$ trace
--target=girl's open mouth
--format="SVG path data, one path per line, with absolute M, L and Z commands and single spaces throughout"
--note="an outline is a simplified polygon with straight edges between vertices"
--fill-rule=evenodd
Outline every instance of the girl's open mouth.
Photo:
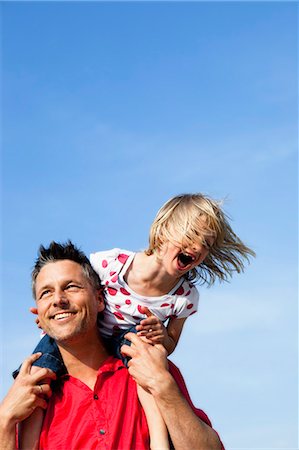
M 190 265 L 191 264 L 195 261 L 195 257 L 192 256 L 188 254 L 181 252 L 180 254 L 179 252 L 177 259 L 178 257 L 178 264 L 181 269 L 183 269 Z

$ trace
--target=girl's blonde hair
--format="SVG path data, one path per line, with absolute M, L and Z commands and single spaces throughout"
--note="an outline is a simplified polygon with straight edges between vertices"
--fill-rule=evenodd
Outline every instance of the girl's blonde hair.
M 202 284 L 206 283 L 210 286 L 215 282 L 217 278 L 221 281 L 228 281 L 234 272 L 244 272 L 244 260 L 249 262 L 249 256 L 255 256 L 255 252 L 245 245 L 233 231 L 228 221 L 228 217 L 221 208 L 222 203 L 200 193 L 195 194 L 185 194 L 179 195 L 167 201 L 158 212 L 150 230 L 149 241 L 149 246 L 145 253 L 149 255 L 160 249 L 165 242 L 171 242 L 182 247 L 182 250 L 196 244 L 200 244 L 209 247 L 209 253 L 201 264 L 184 275 L 186 279 L 192 282 L 200 281 Z M 210 246 L 209 241 L 214 243 Z

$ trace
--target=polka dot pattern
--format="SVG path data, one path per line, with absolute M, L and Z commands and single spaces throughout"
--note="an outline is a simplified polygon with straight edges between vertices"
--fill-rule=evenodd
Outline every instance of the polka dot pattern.
M 107 289 L 109 294 L 112 296 L 115 296 L 117 293 L 117 289 L 109 287 Z
M 175 293 L 177 295 L 183 295 L 184 293 L 184 288 L 181 286 L 180 286 Z
M 112 313 L 114 314 L 114 316 L 120 320 L 124 320 L 124 316 L 120 313 L 122 312 L 117 311 Z
M 91 255 L 91 261 L 94 268 L 99 275 L 103 285 L 105 286 L 105 293 L 107 306 L 102 323 L 101 333 L 107 338 L 113 333 L 119 334 L 146 317 L 143 310 L 145 304 L 163 323 L 168 318 L 174 319 L 177 318 L 184 318 L 196 312 L 198 303 L 198 291 L 192 284 L 185 280 L 180 281 L 174 293 L 153 297 L 152 298 L 135 294 L 124 282 L 123 277 L 127 268 L 134 257 L 134 253 L 118 249 L 113 249 L 108 251 L 95 253 Z M 124 264 L 126 264 L 126 268 L 124 270 Z
M 122 265 L 123 263 L 124 265 L 127 260 L 129 256 L 129 255 L 122 253 L 120 253 L 117 258 L 120 263 L 121 261 Z
M 121 293 L 126 296 L 130 296 L 131 295 L 130 292 L 128 292 L 125 288 L 121 287 L 120 290 Z

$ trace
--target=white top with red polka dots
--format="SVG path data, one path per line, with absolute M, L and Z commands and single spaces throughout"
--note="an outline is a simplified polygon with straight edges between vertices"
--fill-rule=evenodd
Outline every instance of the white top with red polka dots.
M 104 311 L 104 315 L 101 330 L 103 336 L 107 337 L 125 330 L 137 324 L 147 316 L 140 312 L 140 306 L 145 306 L 163 322 L 170 318 L 186 318 L 197 311 L 199 298 L 199 294 L 195 286 L 191 284 L 182 277 L 177 284 L 168 294 L 157 297 L 148 297 L 142 296 L 136 293 L 128 286 L 124 280 L 124 276 L 136 253 L 129 251 L 116 248 L 111 250 L 94 253 L 89 258 L 94 269 L 98 274 L 105 288 L 106 307 Z

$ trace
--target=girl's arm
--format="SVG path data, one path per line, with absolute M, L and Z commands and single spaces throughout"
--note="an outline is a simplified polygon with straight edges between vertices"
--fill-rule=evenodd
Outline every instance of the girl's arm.
M 170 318 L 167 329 L 163 324 L 155 315 L 153 315 L 149 309 L 143 306 L 143 313 L 147 315 L 147 318 L 142 320 L 139 325 L 135 326 L 139 336 L 144 336 L 155 344 L 161 343 L 166 349 L 169 355 L 173 352 L 177 344 L 183 328 L 184 323 L 187 318 Z
M 168 355 L 172 353 L 176 347 L 178 342 L 185 322 L 187 318 L 171 318 L 168 323 L 167 327 L 168 341 L 167 346 L 165 346 L 166 350 L 168 351 Z
M 123 345 L 121 350 L 124 355 L 131 358 L 128 364 L 128 369 L 130 374 L 137 383 L 140 386 L 152 395 L 169 432 L 173 446 L 177 450 L 184 450 L 188 449 L 197 450 L 224 450 L 217 434 L 211 427 L 195 414 L 194 410 L 184 397 L 172 375 L 168 372 L 168 367 L 165 348 L 161 345 L 148 345 L 135 334 L 129 333 L 124 337 L 132 342 L 131 346 Z
M 42 408 L 38 407 L 33 412 L 29 417 L 19 424 L 18 428 L 19 446 L 20 449 L 33 450 L 38 450 L 39 446 L 39 440 L 44 416 L 44 412 Z

